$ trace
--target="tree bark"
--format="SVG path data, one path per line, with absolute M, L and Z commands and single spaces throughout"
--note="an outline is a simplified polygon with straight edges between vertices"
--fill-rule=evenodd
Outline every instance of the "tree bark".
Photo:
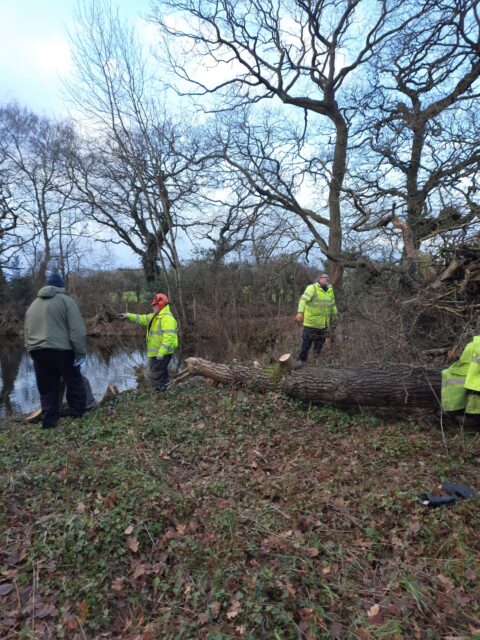
M 438 407 L 440 402 L 440 369 L 423 367 L 393 366 L 386 368 L 377 366 L 351 367 L 315 367 L 306 365 L 289 371 L 278 365 L 278 369 L 251 367 L 244 364 L 220 364 L 197 358 L 186 358 L 187 367 L 174 378 L 169 386 L 171 387 L 194 376 L 204 376 L 224 385 L 241 386 L 248 386 L 261 391 L 269 391 L 278 390 L 290 397 L 319 403 L 326 402 L 342 406 L 356 405 L 378 407 L 388 406 L 417 408 L 431 408 Z

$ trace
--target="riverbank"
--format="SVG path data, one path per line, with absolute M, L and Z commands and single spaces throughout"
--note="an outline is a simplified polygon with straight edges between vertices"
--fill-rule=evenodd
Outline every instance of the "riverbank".
M 341 638 L 345 639 L 475 637 L 480 627 L 480 607 L 477 596 L 480 571 L 478 501 L 465 500 L 451 508 L 427 509 L 416 498 L 448 478 L 479 487 L 480 446 L 478 437 L 452 432 L 446 434 L 448 454 L 438 429 L 419 420 L 389 420 L 380 414 L 354 413 L 293 401 L 274 395 L 214 388 L 194 381 L 161 396 L 148 391 L 128 391 L 75 422 L 63 418 L 58 429 L 49 432 L 11 420 L 0 436 L 2 557 L 0 591 L 0 636 L 8 638 L 214 639 L 239 637 L 254 639 Z

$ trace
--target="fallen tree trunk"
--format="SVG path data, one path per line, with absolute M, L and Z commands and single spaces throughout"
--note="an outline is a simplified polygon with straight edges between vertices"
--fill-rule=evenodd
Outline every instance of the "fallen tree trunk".
M 225 385 L 238 386 L 246 386 L 263 391 L 278 390 L 291 397 L 314 402 L 327 402 L 343 406 L 354 405 L 370 406 L 423 407 L 439 407 L 440 398 L 441 370 L 437 368 L 397 366 L 386 367 L 314 367 L 306 365 L 292 368 L 279 366 L 269 367 L 248 366 L 243 364 L 221 364 L 194 357 L 186 359 L 187 368 L 178 374 L 169 385 L 170 388 L 194 376 L 203 376 Z

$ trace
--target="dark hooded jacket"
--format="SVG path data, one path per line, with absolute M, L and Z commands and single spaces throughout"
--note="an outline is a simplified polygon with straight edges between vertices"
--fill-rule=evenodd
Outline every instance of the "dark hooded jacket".
M 39 290 L 37 297 L 28 308 L 25 319 L 25 345 L 28 352 L 37 349 L 73 350 L 76 357 L 84 356 L 86 352 L 86 328 L 78 307 L 74 300 L 65 294 L 65 289 L 52 286 L 45 286 Z

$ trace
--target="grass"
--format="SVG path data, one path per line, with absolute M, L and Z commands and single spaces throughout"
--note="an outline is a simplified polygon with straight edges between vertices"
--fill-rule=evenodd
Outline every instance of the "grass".
M 447 431 L 448 455 L 437 427 L 418 419 L 394 420 L 381 414 L 355 413 L 293 401 L 274 394 L 265 395 L 189 384 L 161 396 L 147 391 L 129 392 L 75 422 L 65 419 L 54 432 L 12 421 L 0 433 L 1 508 L 0 637 L 4 638 L 205 639 L 401 639 L 480 638 L 478 502 L 466 500 L 451 508 L 427 509 L 420 504 L 417 496 L 449 478 L 479 487 L 479 437 Z

